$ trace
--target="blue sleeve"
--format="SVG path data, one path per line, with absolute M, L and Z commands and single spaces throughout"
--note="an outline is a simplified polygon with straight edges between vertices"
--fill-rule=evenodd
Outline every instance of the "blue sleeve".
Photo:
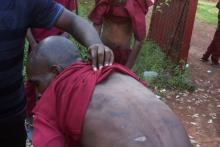
M 64 9 L 64 7 L 60 4 L 57 3 L 52 0 L 32 0 L 33 4 L 31 15 L 30 14 L 31 18 L 30 27 L 41 28 L 49 28 L 53 27 L 55 23 L 62 13 Z

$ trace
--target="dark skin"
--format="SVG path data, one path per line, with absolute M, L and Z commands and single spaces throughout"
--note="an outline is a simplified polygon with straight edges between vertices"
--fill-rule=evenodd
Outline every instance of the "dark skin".
M 96 86 L 89 105 L 85 118 L 83 126 L 81 142 L 81 147 L 189 147 L 191 146 L 187 135 L 184 129 L 174 113 L 149 90 L 136 80 L 128 76 L 115 72 L 109 76 L 106 80 Z M 57 38 L 50 38 L 54 41 L 49 42 L 46 40 L 40 48 L 39 52 L 32 52 L 28 68 L 30 79 L 34 82 L 41 93 L 45 90 L 53 79 L 67 66 L 78 61 L 77 51 L 75 52 L 76 48 L 68 46 L 69 43 L 66 40 Z M 70 56 L 70 52 L 77 54 Z M 63 48 L 62 52 L 58 49 L 62 47 Z M 61 60 L 60 56 L 66 57 Z M 49 48 L 53 46 L 53 50 Z M 53 55 L 52 51 L 55 52 Z
M 104 66 L 107 66 L 112 64 L 114 60 L 113 52 L 106 46 L 103 44 L 94 28 L 86 21 L 80 17 L 66 9 L 64 11 L 57 21 L 55 26 L 69 33 L 74 36 L 74 38 L 87 47 L 90 53 L 92 62 L 92 67 L 93 65 L 94 70 L 100 69 Z
M 114 61 L 114 57 L 113 53 L 110 48 L 104 45 L 100 39 L 100 38 L 95 29 L 86 21 L 79 16 L 66 9 L 65 8 L 63 12 L 55 24 L 55 27 L 57 27 L 72 35 L 75 39 L 88 48 L 88 50 L 91 56 L 92 64 L 94 71 L 98 70 L 96 69 L 100 69 L 104 66 L 107 66 L 112 65 L 113 61 Z
M 108 18 L 103 18 L 103 24 L 99 25 L 95 24 L 93 24 L 100 36 L 104 44 L 105 44 L 111 48 L 114 49 L 118 49 L 116 48 L 123 49 L 129 49 L 131 44 L 131 40 L 132 34 L 133 33 L 132 28 L 131 21 L 123 22 L 115 22 Z M 139 41 L 135 39 L 135 41 L 132 47 L 132 51 L 125 66 L 129 67 L 127 68 L 132 68 L 134 64 L 140 50 L 142 46 L 143 42 L 143 40 Z M 113 0 L 110 2 L 114 5 L 118 5 L 127 1 L 125 0 Z M 114 34 L 114 37 L 111 36 Z M 103 30 L 101 33 L 101 29 Z

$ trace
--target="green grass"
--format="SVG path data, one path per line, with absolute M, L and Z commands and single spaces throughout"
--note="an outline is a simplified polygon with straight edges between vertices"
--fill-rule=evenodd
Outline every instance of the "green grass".
M 86 19 L 88 18 L 88 15 L 92 8 L 94 4 L 94 2 L 92 2 L 89 0 L 78 0 L 79 12 L 78 10 L 79 15 Z M 23 78 L 25 82 L 27 79 L 27 72 L 28 56 L 28 51 L 29 45 L 28 41 L 25 41 L 24 55 L 23 66 Z M 70 39 L 76 44 L 80 51 L 81 58 L 85 61 L 89 60 L 88 59 L 88 56 L 87 49 L 79 43 L 73 38 L 71 37 Z
M 193 90 L 194 88 L 190 81 L 190 75 L 187 69 L 180 71 L 177 65 L 171 62 L 163 52 L 161 52 L 160 48 L 156 45 L 149 41 L 146 41 L 143 46 L 141 50 L 135 65 L 133 69 L 143 80 L 144 78 L 143 74 L 145 70 L 151 71 L 155 71 L 159 73 L 158 77 L 150 79 L 147 79 L 149 87 L 153 88 L 154 87 L 156 86 L 160 88 L 170 88 L 170 89 L 174 88 L 178 90 Z M 87 18 L 88 15 L 91 10 L 94 4 L 95 3 L 88 0 L 80 0 L 79 3 L 79 15 L 85 18 Z M 81 52 L 81 57 L 84 59 L 88 59 L 88 57 L 87 50 L 75 40 L 71 38 L 76 44 L 79 48 Z M 24 60 L 24 64 L 25 66 L 27 63 L 27 49 L 28 45 L 26 42 L 25 56 Z M 25 70 L 26 69 L 24 65 L 24 76 L 26 80 L 26 78 L 27 78 Z
M 160 49 L 158 46 L 150 41 L 146 41 L 143 46 L 141 51 L 140 52 L 135 65 L 132 69 L 143 79 L 145 79 L 144 74 L 143 76 L 144 71 L 154 71 L 158 73 L 158 75 L 156 78 L 146 79 L 148 83 L 148 85 L 152 88 L 156 87 L 180 90 L 187 90 L 191 91 L 194 90 L 194 86 L 191 82 L 191 78 L 188 69 L 180 70 L 178 66 L 179 65 L 174 64 Z
M 28 57 L 28 51 L 29 45 L 28 41 L 25 41 L 24 55 L 23 62 L 23 77 L 24 81 L 27 81 L 27 71 Z
M 217 14 L 218 16 L 218 9 L 216 7 L 216 3 L 212 2 L 202 1 L 204 0 L 199 0 L 197 9 L 196 18 L 202 22 L 204 22 L 210 24 L 217 24 L 218 19 Z
M 90 12 L 94 6 L 94 1 L 88 0 L 78 0 L 79 11 L 79 15 L 87 19 Z
M 93 1 L 85 0 L 78 0 L 78 15 L 79 15 L 84 18 L 88 20 L 89 22 L 88 17 L 89 13 L 92 9 L 94 5 L 94 2 Z M 89 57 L 88 58 L 88 54 L 87 49 L 78 42 L 73 38 L 71 36 L 71 40 L 76 44 L 80 51 L 81 58 L 85 61 L 87 61 Z

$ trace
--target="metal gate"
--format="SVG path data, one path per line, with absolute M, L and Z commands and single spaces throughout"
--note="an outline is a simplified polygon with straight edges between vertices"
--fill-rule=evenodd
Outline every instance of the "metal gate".
M 165 53 L 170 56 L 172 60 L 179 64 L 184 65 L 185 64 L 187 60 L 190 43 L 193 27 L 195 16 L 197 4 L 197 0 L 171 0 L 168 7 L 166 4 L 161 5 L 161 11 L 162 12 L 158 11 L 158 5 L 159 5 L 165 1 L 166 0 L 156 0 L 152 15 L 148 38 L 158 44 Z

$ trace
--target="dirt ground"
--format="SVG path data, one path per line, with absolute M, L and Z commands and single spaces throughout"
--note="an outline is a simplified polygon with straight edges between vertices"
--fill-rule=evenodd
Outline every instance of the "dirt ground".
M 196 86 L 196 91 L 191 93 L 185 92 L 180 93 L 172 91 L 166 91 L 166 103 L 171 107 L 181 120 L 187 131 L 190 137 L 191 141 L 194 145 L 194 147 L 220 147 L 220 67 L 219 69 L 210 65 L 210 63 L 204 63 L 199 60 L 211 41 L 215 30 L 216 26 L 203 23 L 196 21 L 194 25 L 194 29 L 192 38 L 188 61 L 190 71 L 192 75 L 193 80 Z

